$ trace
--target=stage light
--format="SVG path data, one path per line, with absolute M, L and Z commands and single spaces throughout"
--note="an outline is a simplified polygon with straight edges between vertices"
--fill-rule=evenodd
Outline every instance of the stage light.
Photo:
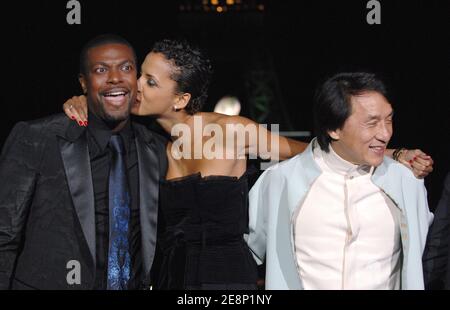
M 229 96 L 225 96 L 219 100 L 215 106 L 214 111 L 214 112 L 223 114 L 231 116 L 235 115 L 239 115 L 241 110 L 241 105 L 237 97 Z

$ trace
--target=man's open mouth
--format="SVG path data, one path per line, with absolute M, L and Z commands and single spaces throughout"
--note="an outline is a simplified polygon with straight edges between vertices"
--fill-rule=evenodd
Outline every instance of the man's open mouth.
M 379 155 L 383 155 L 385 151 L 385 146 L 369 146 L 370 149 L 374 152 Z
M 108 104 L 118 107 L 119 107 L 126 103 L 128 99 L 129 91 L 122 89 L 114 89 L 102 93 L 102 96 Z

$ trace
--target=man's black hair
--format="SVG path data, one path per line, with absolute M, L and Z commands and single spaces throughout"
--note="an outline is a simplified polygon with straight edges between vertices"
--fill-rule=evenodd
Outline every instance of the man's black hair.
M 86 75 L 88 70 L 88 65 L 87 61 L 88 57 L 88 51 L 93 48 L 96 47 L 109 44 L 121 44 L 127 46 L 132 50 L 135 63 L 137 60 L 135 51 L 131 44 L 127 40 L 122 37 L 118 35 L 112 34 L 103 34 L 98 36 L 97 36 L 92 39 L 84 45 L 82 49 L 80 54 L 79 65 L 79 69 L 81 74 Z

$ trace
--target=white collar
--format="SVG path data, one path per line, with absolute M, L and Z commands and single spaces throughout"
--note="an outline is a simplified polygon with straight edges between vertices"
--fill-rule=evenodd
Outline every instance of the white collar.
M 373 173 L 374 167 L 367 165 L 357 165 L 350 162 L 346 160 L 341 157 L 335 152 L 330 143 L 329 148 L 329 152 L 322 151 L 320 152 L 322 156 L 324 162 L 330 170 L 340 175 L 356 177 L 365 175 Z

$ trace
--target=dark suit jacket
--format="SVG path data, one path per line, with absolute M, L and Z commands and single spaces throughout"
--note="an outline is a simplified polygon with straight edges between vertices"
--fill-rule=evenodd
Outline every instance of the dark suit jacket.
M 61 113 L 40 120 L 17 123 L 5 143 L 0 159 L 0 179 L 2 183 L 0 187 L 0 289 L 91 289 L 94 282 L 96 249 L 95 230 L 94 197 L 88 149 L 85 128 L 79 126 Z M 148 130 L 141 124 L 133 123 L 139 166 L 139 197 L 144 279 L 143 287 L 150 283 L 150 272 L 155 254 L 157 224 L 159 180 L 165 177 L 167 166 L 164 139 Z M 67 264 L 74 260 L 80 263 L 81 284 L 68 284 L 67 275 L 74 267 Z
M 450 173 L 448 173 L 444 184 L 444 189 L 440 200 L 434 214 L 435 218 L 428 234 L 426 247 L 423 258 L 424 274 L 425 285 L 426 289 L 450 289 L 450 250 L 449 246 L 450 242 Z

